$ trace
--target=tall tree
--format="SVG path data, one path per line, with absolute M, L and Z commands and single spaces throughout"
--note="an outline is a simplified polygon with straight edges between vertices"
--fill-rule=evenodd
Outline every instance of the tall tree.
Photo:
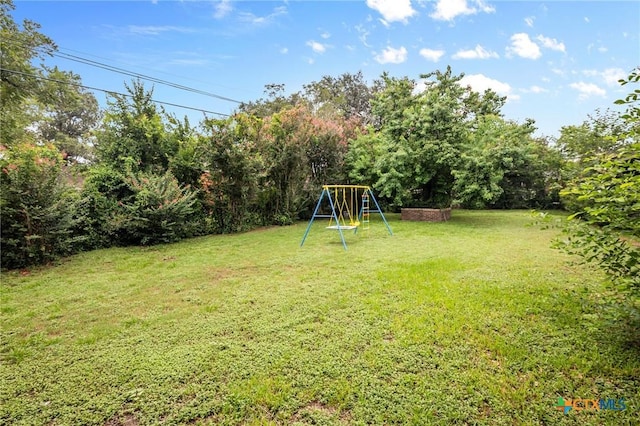
M 47 79 L 43 81 L 37 107 L 39 111 L 35 118 L 37 122 L 32 126 L 37 130 L 40 140 L 52 143 L 60 150 L 69 162 L 75 162 L 81 159 L 89 160 L 92 155 L 90 136 L 90 132 L 96 128 L 101 115 L 95 96 L 81 87 L 81 80 L 80 76 L 71 72 L 62 71 L 55 67 L 47 73 Z
M 30 117 L 25 104 L 29 98 L 37 97 L 40 92 L 42 68 L 32 64 L 36 60 L 42 60 L 55 51 L 56 47 L 52 40 L 39 32 L 40 25 L 30 20 L 24 20 L 21 28 L 14 20 L 10 13 L 15 8 L 11 0 L 0 0 L 0 105 L 0 145 L 11 146 L 24 141 L 27 127 L 30 123 Z
M 623 146 L 631 142 L 633 140 L 621 136 L 629 133 L 631 123 L 623 119 L 621 114 L 608 110 L 604 111 L 596 110 L 595 114 L 587 116 L 589 118 L 579 125 L 563 126 L 557 143 L 559 148 L 568 159 L 581 162 L 586 158 L 594 155 L 612 153 L 616 151 Z
M 488 206 L 500 208 L 516 208 L 549 207 L 553 195 L 547 177 L 551 175 L 556 176 L 559 164 L 553 162 L 555 151 L 549 149 L 544 142 L 533 138 L 532 134 L 535 130 L 531 122 L 520 124 L 495 116 L 488 115 L 477 120 L 474 131 L 470 132 L 468 139 L 460 153 L 460 161 L 452 171 L 455 177 L 454 192 L 457 201 L 466 207 L 483 208 Z
M 141 81 L 135 81 L 130 85 L 125 84 L 128 95 L 112 95 L 102 128 L 97 134 L 96 147 L 96 153 L 99 161 L 117 170 L 135 172 L 139 171 L 163 173 L 168 169 L 171 157 L 177 152 L 178 146 L 175 139 L 169 137 L 164 119 L 165 113 L 158 108 L 152 99 L 153 90 L 147 91 Z
M 315 112 L 322 116 L 329 117 L 338 116 L 348 120 L 354 120 L 364 125 L 372 124 L 373 118 L 371 111 L 371 102 L 376 86 L 368 86 L 361 71 L 355 74 L 345 73 L 338 77 L 324 76 L 318 81 L 304 85 L 304 94 L 310 101 Z
M 238 114 L 227 119 L 208 119 L 203 124 L 205 134 L 201 136 L 198 146 L 204 171 L 200 179 L 200 185 L 203 196 L 203 203 L 207 212 L 214 221 L 214 230 L 221 233 L 237 232 L 256 224 L 247 223 L 250 204 L 254 201 L 258 188 L 258 180 L 261 164 L 256 145 L 256 136 L 262 120 L 243 114 Z
M 280 84 L 272 83 L 265 85 L 264 93 L 267 98 L 262 98 L 253 102 L 242 103 L 239 108 L 239 112 L 253 115 L 262 118 L 278 113 L 286 109 L 307 103 L 298 93 L 294 93 L 288 96 L 285 95 L 285 84 Z
M 463 101 L 468 90 L 458 84 L 464 75 L 454 76 L 449 66 L 445 72 L 435 71 L 421 76 L 425 81 L 425 90 L 416 94 L 415 82 L 407 79 L 393 79 L 383 74 L 384 89 L 375 96 L 373 103 L 373 112 L 380 116 L 381 131 L 389 136 L 385 139 L 390 143 L 387 154 L 378 163 L 381 168 L 380 178 L 375 185 L 382 195 L 391 198 L 396 205 L 418 205 L 447 206 L 451 204 L 454 179 L 452 170 L 459 158 L 460 145 L 466 139 L 465 107 Z

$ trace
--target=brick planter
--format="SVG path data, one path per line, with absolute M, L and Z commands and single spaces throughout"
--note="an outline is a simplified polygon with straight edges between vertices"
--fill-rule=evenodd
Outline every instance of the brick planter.
M 451 208 L 440 209 L 422 208 L 401 208 L 401 219 L 411 221 L 426 221 L 435 222 L 446 221 L 451 218 Z

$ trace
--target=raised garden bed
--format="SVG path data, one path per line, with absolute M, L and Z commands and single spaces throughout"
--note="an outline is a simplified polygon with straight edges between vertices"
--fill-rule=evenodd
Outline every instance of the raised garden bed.
M 448 221 L 451 217 L 451 208 L 440 209 L 428 208 L 401 208 L 401 219 L 409 221 L 426 221 L 433 222 Z

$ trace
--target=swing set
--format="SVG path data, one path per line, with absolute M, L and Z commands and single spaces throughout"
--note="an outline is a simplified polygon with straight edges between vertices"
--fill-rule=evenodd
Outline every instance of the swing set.
M 390 235 L 394 235 L 378 203 L 369 186 L 353 185 L 324 185 L 321 195 L 316 205 L 301 242 L 302 247 L 309 233 L 314 220 L 318 218 L 328 218 L 329 222 L 325 229 L 338 230 L 344 249 L 348 250 L 343 231 L 353 230 L 355 235 L 360 227 L 364 230 L 369 230 L 371 213 L 379 213 Z M 322 203 L 326 198 L 328 205 Z

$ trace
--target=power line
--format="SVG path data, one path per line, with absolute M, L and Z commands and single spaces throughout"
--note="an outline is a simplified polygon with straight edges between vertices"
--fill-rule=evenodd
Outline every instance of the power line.
M 176 88 L 194 93 L 212 97 L 222 100 L 241 104 L 242 101 L 237 100 L 201 90 L 182 85 L 165 80 L 131 71 L 89 59 L 74 55 L 62 52 L 54 52 L 52 55 L 65 59 L 85 64 L 110 71 L 146 80 Z
M 117 95 L 132 98 L 132 95 L 94 87 L 74 82 L 59 80 L 37 75 L 9 69 L 0 66 L 0 70 L 3 71 L 14 74 L 62 84 L 70 85 L 87 89 L 99 91 L 111 95 Z M 212 111 L 168 102 L 151 99 L 151 101 L 160 104 L 171 106 L 208 113 L 229 117 L 231 115 Z
M 75 55 L 54 50 L 46 53 L 53 56 L 95 67 L 137 78 L 172 87 L 194 93 L 212 97 L 218 99 L 239 104 L 244 102 L 238 100 L 213 93 L 172 82 L 155 77 L 131 71 L 104 63 L 85 58 Z M 28 45 L 20 40 L 14 39 L 8 41 L 26 46 Z
M 69 52 L 73 54 L 80 55 L 90 58 L 94 58 L 94 60 L 101 60 L 104 62 L 113 62 L 123 64 L 122 66 L 129 66 L 133 64 L 116 60 L 117 59 L 108 58 L 90 53 L 77 50 L 65 47 L 58 46 L 58 51 L 65 53 Z M 137 68 L 162 74 L 174 78 L 178 78 L 202 84 L 210 84 L 212 83 L 201 79 L 197 79 L 189 76 L 181 75 L 147 67 L 140 65 L 133 65 Z M 236 88 L 218 84 L 214 84 L 215 86 L 234 91 L 242 90 L 242 88 Z

